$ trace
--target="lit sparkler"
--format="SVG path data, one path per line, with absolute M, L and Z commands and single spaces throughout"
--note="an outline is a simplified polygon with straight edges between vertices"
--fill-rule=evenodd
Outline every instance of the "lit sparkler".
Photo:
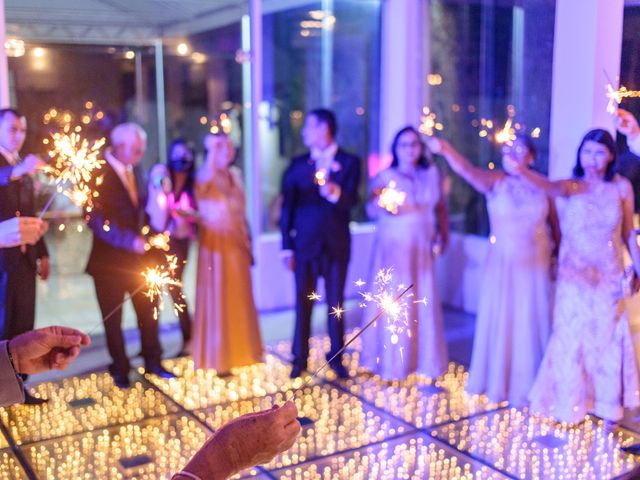
M 170 250 L 170 236 L 168 232 L 163 232 L 150 236 L 145 246 L 145 250 L 149 251 L 152 247 L 166 252 Z
M 322 169 L 317 170 L 314 177 L 314 181 L 317 185 L 322 186 L 326 184 L 327 180 L 327 170 L 324 168 L 320 168 Z
M 104 137 L 92 143 L 75 132 L 69 133 L 70 128 L 67 124 L 63 131 L 52 134 L 52 145 L 48 155 L 54 160 L 45 169 L 55 178 L 56 190 L 43 209 L 40 215 L 40 219 L 48 209 L 58 193 L 63 193 L 77 205 L 86 205 L 90 211 L 92 205 L 92 200 L 98 193 L 91 190 L 89 186 L 94 174 L 94 170 L 100 170 L 105 161 L 99 158 L 101 149 L 105 142 Z M 65 189 L 66 184 L 71 188 Z
M 392 180 L 391 182 L 380 191 L 377 204 L 382 208 L 395 216 L 398 212 L 398 207 L 403 205 L 406 199 L 407 193 L 396 188 L 396 182 Z
M 613 114 L 615 113 L 622 100 L 625 98 L 640 97 L 640 91 L 632 90 L 627 89 L 625 86 L 620 86 L 619 90 L 614 89 L 611 83 L 608 83 L 606 87 L 607 90 L 606 95 L 609 100 L 606 109 L 607 113 Z
M 413 284 L 411 284 L 396 296 L 384 301 L 384 303 L 380 303 L 380 310 L 376 316 L 374 317 L 350 339 L 330 358 L 317 369 L 309 375 L 304 383 L 295 390 L 300 390 L 306 386 L 334 360 L 340 356 L 353 342 L 369 328 L 373 325 L 386 313 L 388 313 L 388 309 L 397 310 L 397 305 L 409 290 L 413 289 Z M 376 277 L 381 276 L 381 278 L 390 278 L 391 273 L 391 269 L 381 270 Z
M 333 306 L 330 313 L 338 319 L 341 319 L 345 311 L 342 307 L 338 306 L 335 306 L 334 308 Z
M 147 267 L 141 274 L 146 281 L 129 294 L 129 299 L 144 291 L 144 295 L 153 303 L 158 300 L 157 306 L 154 306 L 154 319 L 157 320 L 160 311 L 164 310 L 163 292 L 165 287 L 181 287 L 182 283 L 174 277 L 178 264 L 178 258 L 174 255 L 166 255 L 166 263 L 153 267 Z M 114 314 L 120 310 L 126 301 L 126 299 L 118 305 L 91 329 L 87 333 L 91 336 L 99 327 L 107 322 Z M 184 310 L 185 304 L 174 302 L 174 312 L 176 315 Z
M 441 131 L 445 128 L 442 123 L 437 121 L 437 116 L 434 112 L 430 111 L 429 107 L 423 107 L 423 114 L 421 117 L 421 123 L 419 127 L 419 131 L 424 134 L 428 136 L 433 136 L 435 130 Z
M 154 319 L 158 320 L 159 312 L 164 310 L 164 302 L 163 297 L 164 288 L 177 287 L 182 287 L 181 282 L 175 278 L 175 272 L 178 266 L 178 258 L 174 255 L 166 255 L 167 264 L 162 264 L 155 267 L 149 267 L 141 274 L 144 278 L 147 289 L 144 293 L 147 298 L 153 303 L 158 299 L 158 303 L 154 307 Z M 174 303 L 174 310 L 176 314 L 184 310 L 184 304 Z
M 307 298 L 310 300 L 314 301 L 318 301 L 321 300 L 321 294 L 320 296 L 317 292 L 313 291 Z
M 499 145 L 507 144 L 511 142 L 516 139 L 516 130 L 512 127 L 513 119 L 511 116 L 505 122 L 504 126 L 494 134 L 494 139 Z

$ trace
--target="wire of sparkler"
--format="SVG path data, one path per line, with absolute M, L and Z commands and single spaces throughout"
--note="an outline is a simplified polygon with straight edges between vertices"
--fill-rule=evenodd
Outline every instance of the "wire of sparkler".
M 52 194 L 42 210 L 38 218 L 39 220 L 43 220 L 44 215 L 52 204 L 55 199 L 61 192 L 61 187 L 58 187 L 53 194 Z
M 375 317 L 371 320 L 350 339 L 346 342 L 344 346 L 316 370 L 309 375 L 303 384 L 299 387 L 290 391 L 294 392 L 302 389 L 305 387 L 334 360 L 342 353 L 346 350 L 347 347 L 351 344 L 371 326 L 385 314 L 388 310 L 388 308 L 382 308 Z M 396 304 L 408 291 L 412 289 L 414 285 L 412 283 L 393 299 L 392 304 Z M 291 398 L 286 400 L 293 400 L 293 395 Z
M 57 191 L 52 195 L 51 196 L 45 205 L 38 218 L 40 220 L 42 220 L 44 215 L 53 202 L 54 200 L 57 196 L 59 192 L 59 191 L 55 190 Z
M 126 298 L 109 313 L 93 326 L 87 333 L 89 335 L 95 333 L 98 328 L 102 325 L 106 324 L 107 320 L 111 318 L 116 312 L 124 306 L 128 299 Z M 132 292 L 130 293 L 129 298 L 132 299 L 136 295 L 142 291 L 146 286 L 144 283 L 137 288 Z

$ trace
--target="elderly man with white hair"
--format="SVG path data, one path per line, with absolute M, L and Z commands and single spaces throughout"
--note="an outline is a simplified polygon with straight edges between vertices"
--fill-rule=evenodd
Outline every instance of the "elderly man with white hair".
M 101 183 L 97 182 L 93 187 L 98 193 L 91 211 L 87 212 L 89 226 L 93 232 L 93 244 L 86 271 L 94 278 L 97 299 L 103 316 L 108 349 L 112 359 L 109 369 L 115 384 L 121 388 L 128 388 L 130 384 L 129 374 L 130 363 L 125 350 L 125 342 L 122 330 L 122 304 L 128 292 L 132 301 L 141 335 L 142 352 L 146 373 L 158 375 L 164 378 L 173 378 L 173 374 L 161 367 L 161 350 L 158 331 L 158 324 L 153 317 L 154 305 L 147 298 L 139 294 L 143 280 L 139 272 L 154 262 L 145 249 L 145 240 L 141 232 L 146 223 L 143 195 L 147 189 L 139 188 L 135 168 L 143 157 L 146 149 L 146 132 L 136 123 L 124 123 L 115 127 L 111 134 L 111 146 L 106 151 Z

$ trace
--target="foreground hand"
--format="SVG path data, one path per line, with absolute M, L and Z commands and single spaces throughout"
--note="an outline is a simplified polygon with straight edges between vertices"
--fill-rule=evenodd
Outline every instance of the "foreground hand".
M 617 130 L 621 133 L 626 136 L 630 139 L 634 138 L 640 134 L 640 127 L 636 118 L 630 112 L 623 109 L 618 108 L 614 117 Z
M 184 470 L 197 475 L 202 479 L 209 478 L 214 479 L 225 478 L 253 466 L 269 462 L 277 455 L 289 449 L 295 442 L 302 428 L 297 420 L 298 410 L 292 402 L 286 402 L 282 407 L 275 406 L 270 410 L 242 416 L 225 425 L 213 435 L 197 453 L 187 465 Z
M 37 218 L 33 217 L 15 217 L 0 223 L 0 247 L 3 248 L 13 247 L 26 244 L 33 245 L 44 235 L 48 227 L 48 223 Z
M 9 350 L 12 356 L 15 368 L 18 373 L 35 374 L 54 369 L 64 370 L 79 355 L 81 345 L 86 346 L 90 344 L 89 336 L 73 328 L 58 326 L 52 326 L 27 332 L 17 336 L 9 341 Z

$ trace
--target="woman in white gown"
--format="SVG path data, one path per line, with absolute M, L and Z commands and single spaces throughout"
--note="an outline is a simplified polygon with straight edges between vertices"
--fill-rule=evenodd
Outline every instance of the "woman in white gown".
M 371 280 L 366 290 L 376 294 L 375 276 L 381 270 L 391 269 L 392 280 L 385 288 L 393 298 L 401 287 L 413 284 L 412 296 L 404 299 L 407 306 L 406 318 L 392 320 L 390 316 L 385 315 L 363 334 L 360 365 L 370 372 L 376 373 L 386 380 L 402 380 L 414 371 L 429 377 L 435 377 L 445 372 L 448 365 L 448 355 L 441 308 L 436 286 L 433 257 L 434 246 L 444 250 L 448 237 L 448 223 L 446 205 L 442 192 L 439 170 L 427 160 L 425 147 L 414 127 L 405 127 L 396 134 L 392 146 L 393 161 L 390 167 L 377 175 L 370 184 L 370 198 L 367 205 L 368 215 L 377 221 Z M 363 318 L 366 323 L 377 314 L 378 308 L 372 303 L 365 311 Z
M 544 354 L 551 328 L 551 287 L 550 264 L 554 242 L 558 245 L 559 231 L 553 204 L 542 189 L 533 186 L 525 180 L 512 175 L 506 167 L 504 171 L 484 170 L 473 165 L 445 141 L 433 138 L 429 142 L 429 149 L 444 156 L 451 168 L 477 190 L 486 196 L 491 232 L 479 301 L 470 370 L 467 391 L 479 394 L 484 393 L 494 402 L 508 401 L 515 406 L 524 404 Z M 527 170 L 535 161 L 535 148 L 529 137 L 519 136 L 509 145 L 503 146 L 503 158 L 508 158 Z M 505 167 L 511 164 L 507 161 L 502 161 Z
M 623 250 L 626 245 L 633 260 L 636 276 L 640 269 L 640 255 L 632 224 L 634 197 L 630 181 L 615 173 L 616 144 L 608 131 L 597 129 L 586 134 L 579 148 L 573 179 L 552 182 L 533 172 L 521 169 L 521 176 L 551 195 L 567 198 L 561 221 L 563 236 L 560 250 L 557 287 L 553 317 L 553 331 L 539 372 L 529 396 L 532 411 L 564 422 L 573 423 L 582 421 L 587 412 L 611 421 L 618 421 L 622 416 L 624 407 L 632 408 L 640 405 L 638 394 L 638 374 L 628 320 L 623 301 Z

